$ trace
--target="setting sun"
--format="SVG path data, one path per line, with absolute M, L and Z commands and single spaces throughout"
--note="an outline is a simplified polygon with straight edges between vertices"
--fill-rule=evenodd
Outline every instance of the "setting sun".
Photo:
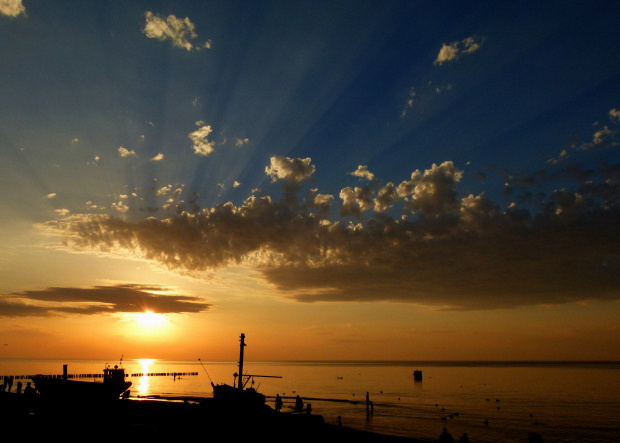
M 143 313 L 136 314 L 135 319 L 138 324 L 139 325 L 146 328 L 158 328 L 163 326 L 167 323 L 167 319 L 165 314 L 158 314 L 148 310 Z

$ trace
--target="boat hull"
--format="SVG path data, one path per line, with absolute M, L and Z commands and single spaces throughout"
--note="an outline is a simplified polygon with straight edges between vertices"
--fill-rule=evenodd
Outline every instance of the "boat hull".
M 110 382 L 106 380 L 102 382 L 93 382 L 69 380 L 39 376 L 34 376 L 33 381 L 42 398 L 61 400 L 74 400 L 78 399 L 82 401 L 91 400 L 113 400 L 117 399 L 131 386 L 131 382 L 126 381 L 116 382 Z

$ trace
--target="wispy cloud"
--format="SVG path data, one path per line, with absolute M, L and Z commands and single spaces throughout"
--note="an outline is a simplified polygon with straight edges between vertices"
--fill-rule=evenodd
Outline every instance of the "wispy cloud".
M 205 43 L 199 44 L 193 41 L 198 37 L 195 31 L 195 26 L 188 17 L 181 19 L 172 14 L 165 17 L 160 16 L 150 11 L 146 11 L 146 22 L 142 32 L 149 38 L 154 38 L 163 41 L 170 40 L 174 46 L 188 50 L 188 51 L 211 47 L 211 41 L 206 41 Z
M 3 15 L 11 17 L 16 17 L 20 15 L 26 15 L 26 10 L 22 3 L 22 0 L 0 0 L 0 15 Z
M 476 41 L 475 37 L 468 37 L 461 41 L 457 41 L 447 44 L 443 44 L 434 63 L 440 65 L 449 61 L 455 60 L 464 54 L 469 54 L 475 52 L 480 49 L 482 43 L 481 40 Z
M 122 146 L 121 145 L 118 149 L 119 155 L 123 158 L 132 157 L 136 157 L 137 155 L 135 150 L 131 150 L 126 148 Z
M 357 170 L 353 172 L 350 173 L 351 175 L 366 179 L 370 181 L 374 178 L 374 174 L 368 170 L 367 165 L 359 165 Z
M 605 125 L 601 128 L 597 121 L 591 140 L 583 143 L 577 142 L 573 142 L 568 149 L 564 149 L 555 157 L 548 160 L 548 163 L 556 164 L 567 161 L 574 155 L 576 151 L 594 151 L 611 149 L 620 146 L 618 124 L 620 121 L 619 113 L 615 108 L 609 111 L 610 126 Z
M 208 136 L 211 134 L 212 130 L 210 125 L 203 125 L 199 129 L 189 134 L 189 137 L 192 141 L 192 147 L 196 155 L 207 156 L 213 152 L 214 152 L 214 148 L 215 142 L 208 140 Z M 202 122 L 198 122 L 197 125 L 204 123 Z
M 53 287 L 40 290 L 32 290 L 0 295 L 0 317 L 16 317 L 39 316 L 47 317 L 65 314 L 97 315 L 98 314 L 133 313 L 149 311 L 157 313 L 183 313 L 202 312 L 208 310 L 212 306 L 198 297 L 175 294 L 173 288 L 157 285 L 128 284 L 98 286 L 82 288 L 78 287 Z

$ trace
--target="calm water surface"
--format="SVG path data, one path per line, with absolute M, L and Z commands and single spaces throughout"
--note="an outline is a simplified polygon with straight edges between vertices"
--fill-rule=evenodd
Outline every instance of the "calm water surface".
M 444 426 L 457 439 L 466 432 L 472 441 L 485 442 L 527 441 L 527 433 L 533 431 L 542 435 L 546 442 L 620 442 L 620 364 L 532 363 L 513 364 L 491 363 L 350 362 L 246 362 L 244 369 L 251 374 L 279 376 L 283 378 L 255 378 L 255 387 L 267 396 L 271 407 L 276 393 L 284 397 L 284 410 L 292 408 L 294 396 L 299 395 L 330 423 L 335 423 L 340 415 L 343 425 L 375 432 L 429 439 L 437 438 Z M 233 384 L 236 362 L 188 362 L 153 360 L 127 360 L 122 363 L 128 374 L 148 373 L 195 372 L 199 374 L 175 378 L 171 376 L 132 376 L 131 397 L 155 395 L 211 396 L 210 382 Z M 0 375 L 61 374 L 63 364 L 68 364 L 69 374 L 101 373 L 106 363 L 113 365 L 120 362 L 0 359 Z M 415 369 L 423 371 L 423 382 L 415 382 L 412 375 Z M 365 400 L 367 391 L 373 404 L 372 410 L 367 410 Z

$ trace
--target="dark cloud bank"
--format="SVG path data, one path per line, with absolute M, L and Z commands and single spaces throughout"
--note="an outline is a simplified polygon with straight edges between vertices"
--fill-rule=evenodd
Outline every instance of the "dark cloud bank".
M 64 314 L 79 314 L 86 315 L 120 313 L 137 313 L 149 310 L 156 313 L 186 313 L 206 311 L 211 305 L 204 303 L 201 298 L 172 294 L 168 294 L 169 288 L 156 285 L 118 284 L 117 285 L 99 286 L 84 288 L 62 287 L 54 287 L 41 290 L 33 290 L 13 293 L 4 296 L 0 301 L 0 316 L 7 317 L 16 317 L 37 316 L 46 317 Z
M 448 161 L 424 171 L 415 170 L 409 179 L 397 183 L 381 183 L 364 164 L 351 173 L 361 186 L 343 188 L 338 196 L 322 194 L 316 189 L 301 190 L 316 170 L 310 159 L 272 158 L 264 173 L 283 185 L 283 199 L 276 201 L 268 196 L 252 195 L 238 206 L 230 202 L 200 209 L 195 198 L 168 208 L 165 216 L 144 218 L 139 207 L 118 216 L 81 214 L 47 224 L 65 233 L 67 245 L 73 248 L 107 252 L 128 251 L 181 272 L 197 272 L 238 264 L 253 265 L 261 271 L 266 280 L 289 297 L 302 302 L 394 301 L 416 303 L 457 310 L 492 309 L 538 304 L 556 304 L 587 300 L 614 300 L 620 297 L 620 164 L 585 168 L 576 162 L 569 163 L 575 155 L 595 149 L 617 149 L 616 131 L 607 129 L 604 139 L 575 147 L 549 162 L 545 169 L 527 176 L 504 173 L 502 207 L 484 196 L 458 192 L 465 173 Z M 194 301 L 165 299 L 178 305 L 205 309 Z M 487 180 L 488 171 L 469 175 Z M 117 295 L 112 304 L 124 303 Z M 112 309 L 109 305 L 90 309 Z

